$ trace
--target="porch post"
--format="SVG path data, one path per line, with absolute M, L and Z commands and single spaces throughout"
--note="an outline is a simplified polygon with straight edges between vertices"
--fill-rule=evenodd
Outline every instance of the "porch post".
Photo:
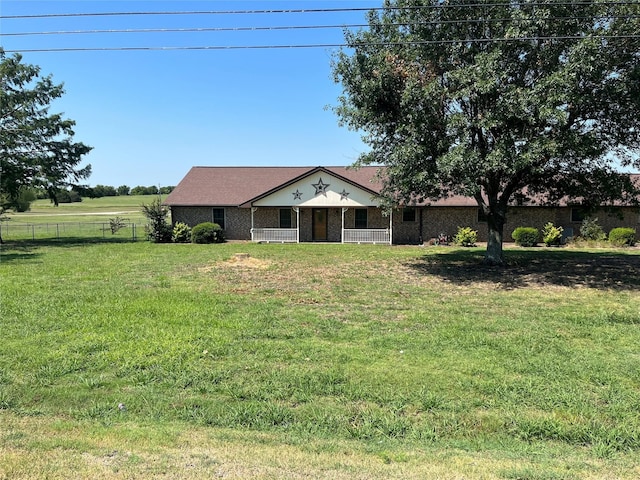
M 390 218 L 389 227 L 389 231 L 390 237 L 389 244 L 392 245 L 393 243 L 393 209 L 390 209 L 390 213 L 389 218 Z
M 293 209 L 296 213 L 296 243 L 300 243 L 299 239 L 300 225 L 300 211 L 299 207 L 292 207 Z
M 251 235 L 251 241 L 254 241 L 254 213 L 257 209 L 257 207 L 251 207 L 251 227 L 250 231 Z
M 345 212 L 349 209 L 345 207 L 344 207 L 340 210 L 342 210 L 341 227 L 341 243 L 345 244 L 344 243 L 345 229 Z

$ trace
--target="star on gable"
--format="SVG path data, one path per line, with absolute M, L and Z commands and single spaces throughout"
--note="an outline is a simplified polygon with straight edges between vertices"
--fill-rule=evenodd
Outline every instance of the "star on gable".
M 296 189 L 296 191 L 292 193 L 294 200 L 298 200 L 302 198 L 303 193 Z
M 350 193 L 351 192 L 346 192 L 346 191 L 344 188 L 343 190 L 340 194 L 340 201 L 349 199 L 347 198 Z
M 312 185 L 315 189 L 315 195 L 321 194 L 325 196 L 326 196 L 326 191 L 330 184 L 327 184 L 323 183 L 322 179 L 320 178 L 318 183 Z

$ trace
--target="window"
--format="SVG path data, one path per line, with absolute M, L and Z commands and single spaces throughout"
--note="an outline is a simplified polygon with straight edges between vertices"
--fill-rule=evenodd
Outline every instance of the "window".
M 215 223 L 219 225 L 222 229 L 225 229 L 225 213 L 224 208 L 213 208 L 213 223 Z
M 478 210 L 477 221 L 479 223 L 487 223 L 488 219 L 487 215 L 485 213 L 483 208 L 479 208 Z
M 411 207 L 404 207 L 402 213 L 402 221 L 405 222 L 415 222 L 416 220 L 416 212 L 415 208 Z
M 586 217 L 587 216 L 585 210 L 581 208 L 572 208 L 571 211 L 571 222 L 582 222 Z
M 292 228 L 292 226 L 291 209 L 280 209 L 279 212 L 279 227 L 282 228 Z
M 366 229 L 367 227 L 367 209 L 356 209 L 355 212 L 355 228 L 358 229 Z

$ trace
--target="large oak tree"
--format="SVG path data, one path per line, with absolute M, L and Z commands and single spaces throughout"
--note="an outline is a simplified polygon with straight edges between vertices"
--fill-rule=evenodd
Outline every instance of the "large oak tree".
M 609 205 L 620 199 L 631 199 L 638 194 L 628 175 L 619 175 L 619 166 L 638 165 L 637 153 L 640 146 L 640 5 L 637 1 L 611 2 L 596 0 L 386 0 L 383 8 L 368 13 L 369 28 L 345 34 L 348 46 L 335 57 L 333 67 L 336 82 L 341 83 L 344 91 L 335 110 L 342 124 L 364 133 L 363 137 L 372 149 L 360 157 L 358 164 L 384 164 L 385 196 L 391 204 L 429 201 L 456 194 L 474 197 L 488 218 L 487 262 L 502 263 L 503 230 L 509 204 L 532 199 L 552 203 L 562 198 L 578 201 L 586 206 Z
M 90 166 L 81 166 L 83 158 L 92 148 L 84 144 L 73 141 L 75 121 L 63 118 L 62 114 L 49 112 L 51 102 L 63 95 L 63 86 L 54 84 L 50 76 L 41 76 L 39 67 L 23 63 L 21 55 L 6 56 L 0 48 L 0 212 L 4 209 L 13 207 L 24 189 L 44 189 L 55 202 L 57 193 L 61 188 L 72 186 L 90 175 Z

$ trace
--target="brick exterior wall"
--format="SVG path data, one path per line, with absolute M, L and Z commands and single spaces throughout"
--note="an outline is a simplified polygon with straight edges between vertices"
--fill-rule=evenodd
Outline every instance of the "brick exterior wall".
M 227 207 L 225 210 L 225 219 L 226 225 L 225 232 L 228 239 L 246 240 L 250 240 L 251 236 L 250 232 L 251 226 L 251 210 L 247 208 Z
M 225 234 L 228 239 L 246 240 L 250 240 L 251 217 L 251 213 L 250 209 L 243 209 L 236 207 L 225 207 Z M 172 224 L 182 222 L 192 227 L 200 223 L 213 221 L 213 207 L 174 207 L 171 207 L 171 218 Z
M 458 227 L 470 227 L 478 232 L 478 241 L 483 242 L 487 240 L 487 223 L 478 220 L 478 209 L 473 207 L 426 207 L 423 211 L 423 238 L 424 242 L 436 237 L 441 233 L 452 235 L 456 233 Z M 567 236 L 578 236 L 581 222 L 571 222 L 571 207 L 511 207 L 508 212 L 506 224 L 504 228 L 504 242 L 513 242 L 511 234 L 515 228 L 522 226 L 537 228 L 540 232 L 546 223 L 551 222 L 555 225 L 563 227 Z M 619 210 L 622 217 L 603 211 L 596 212 L 591 216 L 598 218 L 598 222 L 607 233 L 612 229 L 618 227 L 640 228 L 640 217 L 637 209 L 631 208 L 623 208 Z M 418 241 L 415 235 L 411 237 L 407 232 L 403 238 L 402 234 L 410 230 L 404 225 L 396 236 L 396 227 L 394 223 L 394 243 L 414 243 Z M 405 242 L 405 237 L 410 240 Z
M 184 223 L 192 227 L 200 223 L 213 221 L 212 214 L 212 207 L 171 207 L 171 218 L 172 226 L 179 222 Z
M 426 242 L 442 233 L 454 235 L 459 227 L 470 227 L 478 232 L 478 241 L 484 242 L 487 238 L 487 223 L 478 220 L 478 209 L 474 207 L 426 207 L 416 209 L 415 221 L 403 221 L 402 210 L 393 210 L 393 244 L 418 244 L 421 240 Z M 541 231 L 547 221 L 563 227 L 566 235 L 578 236 L 581 222 L 571 222 L 571 207 L 514 207 L 509 209 L 504 232 L 504 242 L 512 242 L 511 234 L 514 229 L 520 226 L 535 227 Z M 225 232 L 228 239 L 250 240 L 251 216 L 251 208 L 225 207 Z M 605 232 L 617 227 L 630 227 L 640 230 L 640 214 L 636 208 L 621 208 L 620 216 L 602 211 L 594 213 Z M 212 207 L 171 207 L 171 223 L 183 222 L 193 227 L 199 223 L 212 221 Z M 254 227 L 259 228 L 279 228 L 279 208 L 258 208 L 254 214 Z M 328 242 L 341 242 L 342 213 L 340 208 L 328 208 Z M 300 242 L 312 242 L 312 209 L 303 207 L 300 211 Z M 379 208 L 368 207 L 367 212 L 368 228 L 388 228 L 389 220 Z M 355 228 L 355 209 L 351 208 L 345 212 L 345 228 Z M 296 228 L 296 215 L 292 210 L 292 228 Z

